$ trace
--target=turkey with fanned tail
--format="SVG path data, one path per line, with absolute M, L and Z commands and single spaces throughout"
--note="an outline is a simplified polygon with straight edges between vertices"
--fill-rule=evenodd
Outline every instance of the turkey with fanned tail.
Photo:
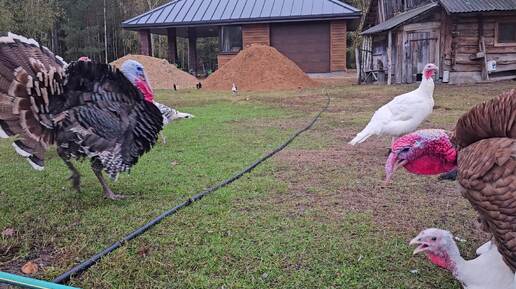
M 16 137 L 13 146 L 17 153 L 26 158 L 33 168 L 40 170 L 44 169 L 44 155 L 51 145 L 56 145 L 58 154 L 64 161 L 72 173 L 71 180 L 75 189 L 80 191 L 80 174 L 70 160 L 89 158 L 94 172 L 102 186 L 106 198 L 119 199 L 124 196 L 112 193 L 101 173 L 106 172 L 113 180 L 136 164 L 140 156 L 151 149 L 156 142 L 163 125 L 163 119 L 159 109 L 150 101 L 145 99 L 149 89 L 144 73 L 138 71 L 130 72 L 136 79 L 137 87 L 133 85 L 123 73 L 109 65 L 82 61 L 67 64 L 45 47 L 41 46 L 34 40 L 10 33 L 0 39 L 0 138 Z

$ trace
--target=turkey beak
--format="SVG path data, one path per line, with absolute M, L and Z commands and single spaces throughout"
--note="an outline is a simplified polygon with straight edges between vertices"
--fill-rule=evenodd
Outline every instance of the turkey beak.
M 412 239 L 409 243 L 410 246 L 417 246 L 415 250 L 413 251 L 413 255 L 415 255 L 419 253 L 427 251 L 429 247 L 425 242 L 421 241 L 421 237 L 417 236 L 416 238 Z
M 388 185 L 391 181 L 394 174 L 399 168 L 404 166 L 409 162 L 406 160 L 398 159 L 397 155 L 395 152 L 391 152 L 387 160 L 385 167 L 386 178 L 385 181 L 385 185 Z

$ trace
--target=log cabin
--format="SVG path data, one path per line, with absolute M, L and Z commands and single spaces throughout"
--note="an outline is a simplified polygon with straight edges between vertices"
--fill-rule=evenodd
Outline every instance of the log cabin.
M 438 80 L 444 83 L 457 84 L 512 79 L 516 79 L 516 0 L 372 0 L 368 10 L 364 15 L 363 41 L 361 49 L 357 49 L 357 64 L 360 82 L 399 83 L 412 83 L 421 79 L 421 71 L 426 63 L 436 63 L 440 68 Z
M 356 8 L 338 0 L 174 0 L 164 5 L 122 22 L 122 28 L 139 32 L 140 54 L 152 55 L 151 34 L 168 35 L 168 61 L 177 64 L 177 37 L 188 38 L 189 55 L 188 63 L 190 73 L 196 74 L 198 67 L 196 41 L 198 37 L 219 37 L 219 47 L 217 60 L 219 68 L 233 58 L 240 50 L 253 44 L 261 44 L 273 46 L 293 61 L 306 72 L 322 73 L 346 70 L 347 32 L 353 25 L 359 22 L 362 13 Z

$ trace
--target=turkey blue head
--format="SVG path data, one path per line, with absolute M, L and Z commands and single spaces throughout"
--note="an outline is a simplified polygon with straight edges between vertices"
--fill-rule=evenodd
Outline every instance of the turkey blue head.
M 153 90 L 150 85 L 144 69 L 143 65 L 136 61 L 132 60 L 126 60 L 122 65 L 120 69 L 126 78 L 136 87 L 144 94 L 145 100 L 149 102 L 153 102 L 154 98 Z
M 436 129 L 424 129 L 406 135 L 399 138 L 394 141 L 391 148 L 391 152 L 388 158 L 385 166 L 386 178 L 386 183 L 389 183 L 397 169 L 403 167 L 409 172 L 420 175 L 433 175 L 450 172 L 456 168 L 457 151 L 451 142 L 449 137 L 444 130 Z

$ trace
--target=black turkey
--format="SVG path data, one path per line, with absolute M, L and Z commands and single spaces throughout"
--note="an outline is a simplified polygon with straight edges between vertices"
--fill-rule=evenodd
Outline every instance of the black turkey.
M 51 145 L 56 145 L 58 153 L 72 173 L 71 180 L 74 188 L 80 192 L 80 174 L 70 160 L 89 158 L 94 172 L 101 184 L 106 197 L 115 200 L 124 196 L 113 194 L 102 175 L 103 170 L 115 181 L 119 173 L 127 171 L 136 164 L 140 156 L 151 149 L 156 142 L 163 125 L 163 118 L 158 108 L 151 102 L 145 100 L 146 79 L 144 74 L 137 71 L 131 72 L 133 76 L 138 78 L 138 87 L 133 86 L 131 82 L 118 70 L 109 65 L 83 61 L 73 62 L 69 65 L 46 48 L 41 46 L 34 40 L 10 33 L 0 39 L 0 138 L 16 136 L 13 146 L 17 153 L 25 157 L 35 169 L 42 170 L 44 166 L 44 155 Z

